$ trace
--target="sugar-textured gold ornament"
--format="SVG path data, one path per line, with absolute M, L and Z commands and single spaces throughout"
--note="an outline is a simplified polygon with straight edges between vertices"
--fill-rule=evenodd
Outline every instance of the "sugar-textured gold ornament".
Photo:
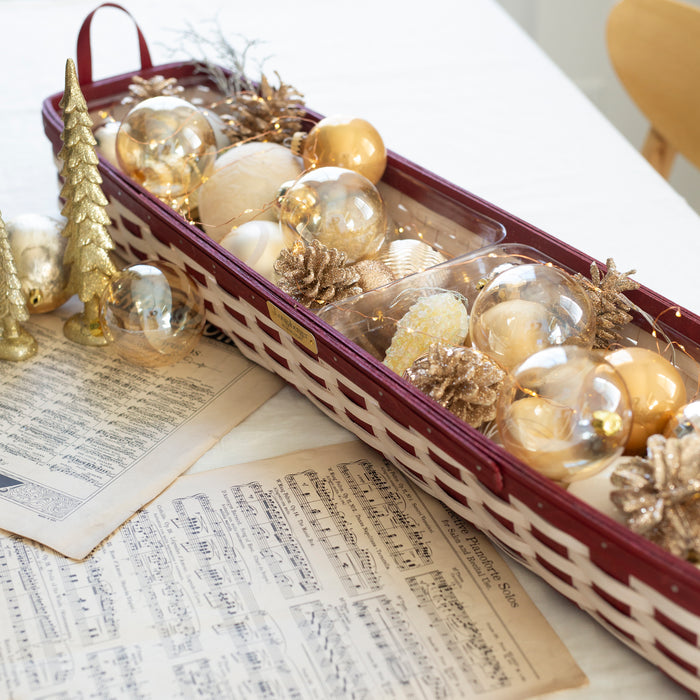
M 363 290 L 358 284 L 360 273 L 347 263 L 347 257 L 345 253 L 334 248 L 329 248 L 317 240 L 313 240 L 308 246 L 299 240 L 291 249 L 283 249 L 274 265 L 276 283 L 285 292 L 308 308 L 317 309 L 327 304 L 339 301 L 360 294 Z
M 352 264 L 352 268 L 359 274 L 358 285 L 364 292 L 379 288 L 394 281 L 395 277 L 390 268 L 381 261 L 376 259 L 370 259 L 368 260 L 361 260 Z
M 563 345 L 550 347 L 533 354 L 511 371 L 504 381 L 497 405 L 498 434 L 504 448 L 537 471 L 558 482 L 567 483 L 588 477 L 602 470 L 621 455 L 629 434 L 632 421 L 631 402 L 623 380 L 613 367 L 590 349 Z
M 679 409 L 667 423 L 663 433 L 665 437 L 674 437 L 679 438 L 685 435 L 693 432 L 700 433 L 700 399 L 686 404 Z
M 299 177 L 302 172 L 301 160 L 292 154 L 288 148 L 276 143 L 249 142 L 233 146 L 217 157 L 212 172 L 199 189 L 199 220 L 205 232 L 214 240 L 221 241 L 233 228 L 253 220 L 277 221 L 276 199 L 280 186 Z
M 544 264 L 528 264 L 510 266 L 488 282 L 479 293 L 471 309 L 470 333 L 473 344 L 507 369 L 511 369 L 535 352 L 553 345 L 571 344 L 590 348 L 594 342 L 595 318 L 590 300 L 579 283 L 563 270 Z
M 346 253 L 348 262 L 352 263 L 364 258 L 374 257 L 384 243 L 386 232 L 386 211 L 381 195 L 372 182 L 358 172 L 339 167 L 321 167 L 305 173 L 294 182 L 282 185 L 278 199 L 278 215 L 287 237 L 287 247 L 291 248 L 298 239 L 308 243 L 316 239 L 329 248 L 335 248 Z
M 121 170 L 150 192 L 171 206 L 178 208 L 180 200 L 194 192 L 213 167 L 216 156 L 216 141 L 213 129 L 206 117 L 198 108 L 181 98 L 170 96 L 159 96 L 145 99 L 130 110 L 121 123 L 116 140 L 116 153 Z
M 365 176 L 376 186 L 386 169 L 387 153 L 383 140 L 374 126 L 366 120 L 346 115 L 332 115 L 322 119 L 306 133 L 300 131 L 293 136 L 291 147 L 293 152 L 303 157 L 305 169 L 332 166 L 355 170 Z
M 284 240 L 279 223 L 265 220 L 253 220 L 233 228 L 220 242 L 221 246 L 230 252 L 270 281 L 275 282 L 274 265 L 284 247 Z
M 667 424 L 686 402 L 687 394 L 683 378 L 678 369 L 656 351 L 640 347 L 628 347 L 605 353 L 606 360 L 612 364 L 622 376 L 632 400 L 633 424 L 625 451 L 627 455 L 643 454 L 646 448 L 647 440 L 651 435 L 663 433 Z
M 428 351 L 432 344 L 438 342 L 451 346 L 464 344 L 469 329 L 469 318 L 465 304 L 458 296 L 450 292 L 438 292 L 418 299 L 399 320 L 383 361 L 385 365 L 401 376 L 415 360 Z
M 203 296 L 191 277 L 171 263 L 160 261 L 145 261 L 127 267 L 113 277 L 105 288 L 100 301 L 100 321 L 104 335 L 114 352 L 127 362 L 146 367 L 157 367 L 174 364 L 190 353 L 201 337 L 205 322 L 205 310 Z
M 471 347 L 459 346 L 449 346 L 437 343 L 431 346 L 426 354 L 419 357 L 404 371 L 404 378 L 458 417 L 476 428 L 496 417 L 496 404 L 505 375 L 505 371 L 486 355 Z
M 596 263 L 591 263 L 590 269 L 591 279 L 589 280 L 579 273 L 573 276 L 581 285 L 591 300 L 596 317 L 595 348 L 607 349 L 621 340 L 620 329 L 633 319 L 629 311 L 637 307 L 625 297 L 624 292 L 638 289 L 640 285 L 628 276 L 637 272 L 633 270 L 622 273 L 617 270 L 613 258 L 608 258 L 606 262 L 607 270 L 603 276 Z
M 33 336 L 21 326 L 21 322 L 26 321 L 29 315 L 26 306 L 26 301 L 21 289 L 21 285 L 16 269 L 12 250 L 8 240 L 7 229 L 0 213 L 0 360 L 20 361 L 29 359 L 36 354 L 38 347 L 37 343 Z
M 696 562 L 700 559 L 700 434 L 695 432 L 679 438 L 653 434 L 647 441 L 645 457 L 631 456 L 620 458 L 616 464 L 609 480 L 615 489 L 610 492 L 610 499 L 624 516 L 628 527 L 675 555 Z
M 29 313 L 44 313 L 52 311 L 66 302 L 69 296 L 66 286 L 68 279 L 68 270 L 63 261 L 67 241 L 61 234 L 65 224 L 63 219 L 31 213 L 26 213 L 14 217 L 6 222 L 8 240 L 13 253 L 16 268 Z

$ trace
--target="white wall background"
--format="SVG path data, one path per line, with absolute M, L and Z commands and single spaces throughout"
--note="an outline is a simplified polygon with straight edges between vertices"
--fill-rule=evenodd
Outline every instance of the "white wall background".
M 605 41 L 605 27 L 608 13 L 618 0 L 497 0 L 503 7 L 540 46 L 562 70 L 637 149 L 641 148 L 649 124 L 622 88 L 609 61 Z M 700 172 L 679 155 L 674 165 L 670 182 L 695 210 L 700 213 Z M 691 4 L 700 6 L 700 0 L 685 0 Z

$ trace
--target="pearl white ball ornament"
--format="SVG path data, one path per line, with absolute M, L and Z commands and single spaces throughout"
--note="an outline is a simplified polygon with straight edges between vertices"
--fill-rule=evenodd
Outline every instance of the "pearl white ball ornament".
M 274 205 L 279 188 L 283 183 L 298 178 L 302 171 L 301 159 L 293 155 L 289 149 L 279 144 L 259 142 L 249 142 L 232 147 L 216 159 L 213 172 L 199 189 L 199 218 L 206 233 L 219 243 L 234 225 L 238 227 L 251 220 L 277 221 L 277 213 Z
M 272 221 L 252 220 L 232 229 L 220 242 L 222 246 L 271 282 L 275 281 L 274 263 L 285 246 L 280 224 Z

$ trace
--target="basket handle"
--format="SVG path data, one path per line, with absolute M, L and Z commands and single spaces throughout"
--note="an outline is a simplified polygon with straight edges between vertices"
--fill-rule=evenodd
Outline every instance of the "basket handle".
M 144 36 L 134 17 L 125 8 L 118 4 L 110 2 L 105 2 L 90 12 L 84 20 L 78 35 L 77 44 L 77 65 L 80 84 L 92 83 L 92 57 L 90 35 L 90 31 L 92 20 L 96 12 L 101 8 L 106 7 L 110 7 L 118 9 L 127 14 L 132 20 L 137 31 L 141 66 L 142 70 L 151 68 L 153 64 L 151 59 L 149 50 Z

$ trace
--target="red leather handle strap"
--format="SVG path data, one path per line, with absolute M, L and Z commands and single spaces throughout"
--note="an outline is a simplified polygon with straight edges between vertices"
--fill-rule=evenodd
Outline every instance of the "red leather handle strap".
M 133 17 L 125 8 L 118 4 L 109 2 L 106 2 L 100 5 L 87 15 L 82 25 L 78 35 L 77 46 L 77 64 L 79 80 L 81 84 L 92 83 L 92 57 L 90 35 L 90 31 L 92 20 L 96 12 L 101 8 L 106 7 L 110 7 L 118 9 L 127 14 L 132 20 L 137 31 L 141 65 L 141 69 L 147 69 L 152 67 L 152 63 L 149 50 L 144 35 Z

